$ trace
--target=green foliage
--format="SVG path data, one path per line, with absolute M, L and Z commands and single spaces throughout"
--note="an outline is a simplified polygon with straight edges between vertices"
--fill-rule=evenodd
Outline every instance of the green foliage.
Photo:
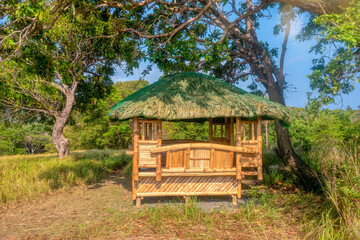
M 76 185 L 89 184 L 93 183 L 107 176 L 113 171 L 123 167 L 132 159 L 123 151 L 105 151 L 93 150 L 89 151 L 71 153 L 71 155 L 62 161 L 55 155 L 48 154 L 27 156 L 21 155 L 0 157 L 0 203 L 2 206 L 10 204 L 14 202 L 33 199 L 51 191 L 58 189 L 65 189 Z
M 109 94 L 105 99 L 100 100 L 92 99 L 93 104 L 88 106 L 86 111 L 79 112 L 74 110 L 70 124 L 70 126 L 65 129 L 66 136 L 69 138 L 70 144 L 72 150 L 81 149 L 126 149 L 131 144 L 132 140 L 131 121 L 110 121 L 108 115 L 110 108 L 127 96 L 148 85 L 146 80 L 133 81 L 117 82 L 113 85 Z
M 2 124 L 0 122 L 0 155 L 7 155 L 20 154 L 24 153 L 23 144 L 22 146 L 24 136 L 24 132 L 22 130 L 20 126 L 16 126 L 10 127 L 8 125 Z
M 163 139 L 177 139 L 198 140 L 207 141 L 208 139 L 208 122 L 203 123 L 183 122 L 164 122 L 163 125 Z
M 312 74 L 308 76 L 310 79 L 310 85 L 313 90 L 318 90 L 319 94 L 319 99 L 326 104 L 334 102 L 334 97 L 339 96 L 343 93 L 347 94 L 353 90 L 355 83 L 360 81 L 360 59 L 359 55 L 360 39 L 360 2 L 356 0 L 353 0 L 344 13 L 338 14 L 327 14 L 319 16 L 312 21 L 317 24 L 323 27 L 322 35 L 325 35 L 325 38 L 320 39 L 318 44 L 312 49 L 317 53 L 323 54 L 321 58 L 313 60 L 314 65 Z M 337 42 L 335 50 L 331 50 L 330 43 Z M 328 52 L 333 53 L 329 60 Z
M 326 37 L 329 39 L 335 39 L 345 43 L 349 47 L 359 47 L 360 39 L 360 34 L 359 30 L 360 24 L 360 1 L 353 0 L 348 7 L 344 13 L 338 14 L 328 14 L 322 15 L 317 17 L 314 21 L 317 24 L 326 25 Z
M 51 141 L 48 128 L 45 124 L 33 123 L 13 122 L 15 123 L 0 123 L 0 155 L 6 155 L 25 154 L 23 153 L 31 154 L 35 154 L 45 152 L 47 146 Z

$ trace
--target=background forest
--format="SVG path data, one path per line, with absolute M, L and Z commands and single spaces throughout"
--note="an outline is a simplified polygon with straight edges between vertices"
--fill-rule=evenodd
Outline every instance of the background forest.
M 65 130 L 65 135 L 69 138 L 71 150 L 110 149 L 127 149 L 132 144 L 131 129 L 131 121 L 120 121 L 109 120 L 108 113 L 112 106 L 134 92 L 150 84 L 145 80 L 134 81 L 116 82 L 111 88 L 110 92 L 106 98 L 100 100 L 92 99 L 93 105 L 85 111 L 74 111 Z M 351 147 L 355 150 L 360 144 L 360 110 L 354 110 L 349 107 L 345 110 L 331 110 L 324 108 L 317 102 L 309 100 L 305 108 L 290 107 L 293 114 L 293 119 L 290 131 L 293 146 L 303 154 L 308 154 L 326 146 L 341 147 Z M 0 122 L 0 155 L 31 154 L 35 154 L 49 152 L 55 154 L 56 150 L 52 144 L 51 133 L 52 123 L 50 119 L 46 119 L 36 116 L 30 120 L 19 117 L 15 119 Z M 164 126 L 164 139 L 187 139 L 208 140 L 208 128 L 207 123 L 166 122 Z M 263 143 L 265 149 L 276 149 L 276 135 L 272 121 L 268 121 L 268 141 Z M 265 127 L 263 133 L 265 137 Z

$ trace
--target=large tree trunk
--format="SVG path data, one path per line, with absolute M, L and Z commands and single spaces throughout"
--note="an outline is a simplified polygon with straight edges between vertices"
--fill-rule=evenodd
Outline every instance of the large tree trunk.
M 55 124 L 53 128 L 52 137 L 53 141 L 58 152 L 59 158 L 63 158 L 69 155 L 69 143 L 68 138 L 67 140 L 63 134 L 63 131 L 66 123 L 69 116 L 57 116 L 56 119 Z
M 309 12 L 319 15 L 335 13 L 340 13 L 344 12 L 347 7 L 348 7 L 351 0 L 271 0 L 269 1 L 275 2 L 279 2 L 292 5 L 300 8 Z
M 316 173 L 298 156 L 292 147 L 290 136 L 289 132 L 287 128 L 282 127 L 279 120 L 275 120 L 275 129 L 277 136 L 277 147 L 278 145 L 277 154 L 281 157 L 297 176 L 304 187 L 308 190 L 316 190 L 320 189 L 319 180 Z M 276 83 L 267 86 L 268 95 L 270 100 L 281 104 L 285 106 L 282 89 L 278 87 Z
M 75 103 L 75 93 L 77 88 L 78 82 L 75 81 L 72 87 L 72 89 L 67 89 L 63 91 L 66 97 L 66 104 L 64 108 L 61 113 L 57 113 L 55 116 L 55 120 L 56 119 L 52 134 L 53 141 L 58 152 L 59 156 L 59 158 L 63 158 L 69 155 L 69 143 L 68 139 L 64 137 L 63 131 L 67 122 L 68 118 L 69 118 Z

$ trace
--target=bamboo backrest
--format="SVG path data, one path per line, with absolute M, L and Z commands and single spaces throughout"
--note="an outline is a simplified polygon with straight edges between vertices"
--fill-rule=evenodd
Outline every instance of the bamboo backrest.
M 187 144 L 179 144 L 173 145 L 154 148 L 151 151 L 152 154 L 160 154 L 166 151 L 166 169 L 176 168 L 193 169 L 224 169 L 233 168 L 234 164 L 234 153 L 254 153 L 254 150 L 251 150 L 239 147 L 207 143 L 191 143 Z

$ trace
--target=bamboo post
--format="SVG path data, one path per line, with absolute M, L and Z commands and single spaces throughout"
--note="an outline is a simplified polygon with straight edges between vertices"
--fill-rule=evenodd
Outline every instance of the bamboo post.
M 145 135 L 146 129 L 145 131 L 146 127 L 146 124 L 144 123 L 141 124 L 142 130 L 142 140 L 145 140 Z
M 133 144 L 134 148 L 133 153 L 133 165 L 132 182 L 133 198 L 135 201 L 136 195 L 136 190 L 138 178 L 138 172 L 139 152 L 139 117 L 134 117 L 132 120 L 132 124 L 133 140 Z
M 220 126 L 220 138 L 223 138 L 224 130 L 223 131 L 224 126 L 222 123 Z
M 240 117 L 236 117 L 236 146 L 241 146 L 241 126 Z
M 250 135 L 250 139 L 253 140 L 255 139 L 255 126 L 254 125 L 256 124 L 252 123 L 251 123 L 250 127 L 251 125 Z
M 231 145 L 230 138 L 230 127 L 229 118 L 225 118 L 225 134 L 226 144 Z
M 238 186 L 237 197 L 240 198 L 241 198 L 241 189 L 242 185 L 241 181 L 242 175 L 241 170 L 242 172 L 241 165 L 241 157 L 240 153 L 236 153 L 236 178 L 238 182 Z M 236 146 L 239 147 L 241 146 L 241 129 L 242 131 L 240 117 L 236 117 Z
M 138 197 L 136 199 L 136 207 L 140 207 L 141 205 L 141 199 L 142 198 Z
M 162 121 L 160 120 L 158 120 L 157 125 L 157 134 L 158 146 L 162 146 Z
M 209 142 L 211 143 L 212 142 L 213 134 L 212 129 L 212 125 L 213 119 L 211 118 L 209 118 Z
M 268 121 L 266 121 L 268 120 L 264 121 L 265 128 L 265 132 L 266 144 L 266 148 L 268 148 Z
M 162 145 L 162 122 L 163 121 L 159 120 L 157 122 L 157 135 L 156 133 L 157 141 L 157 147 L 161 147 Z M 156 156 L 156 166 L 157 164 L 156 171 L 156 181 L 161 181 L 161 153 L 158 153 Z M 152 137 L 154 137 L 155 129 L 155 124 L 151 126 Z
M 257 132 L 258 150 L 258 166 L 257 170 L 258 174 L 258 180 L 261 181 L 263 180 L 262 165 L 262 138 L 261 123 L 261 119 L 259 116 L 257 124 Z
M 237 196 L 236 195 L 232 195 L 232 201 L 233 205 L 237 206 Z
M 156 181 L 161 181 L 161 153 L 158 153 L 156 156 Z
M 234 146 L 234 119 L 232 116 L 230 119 L 230 125 L 229 129 L 230 133 L 230 145 L 233 146 Z
M 241 180 L 241 176 L 242 178 L 241 173 L 242 169 L 241 168 L 241 155 L 242 154 L 238 153 L 236 155 L 236 179 Z
M 238 187 L 237 196 L 240 200 L 241 196 L 241 189 L 242 191 L 241 179 L 236 180 L 238 181 Z
M 243 135 L 242 140 L 245 141 L 246 139 L 246 123 L 242 123 L 241 126 L 241 131 Z
M 149 123 L 148 125 L 149 131 L 149 135 L 148 133 L 149 139 L 149 140 L 153 140 L 153 135 L 154 137 L 153 130 L 153 123 Z

